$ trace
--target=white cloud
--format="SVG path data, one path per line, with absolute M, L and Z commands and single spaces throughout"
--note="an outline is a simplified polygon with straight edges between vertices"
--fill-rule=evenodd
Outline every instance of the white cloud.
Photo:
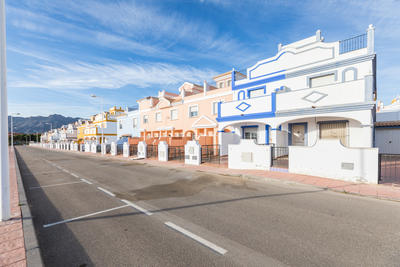
M 56 59 L 50 59 L 50 62 L 45 62 L 37 63 L 22 76 L 10 76 L 9 86 L 21 88 L 46 88 L 54 90 L 67 90 L 96 88 L 117 89 L 129 85 L 140 87 L 158 86 L 159 87 L 182 83 L 186 81 L 198 82 L 204 80 L 209 80 L 216 72 L 212 70 L 208 69 L 201 70 L 187 65 L 176 65 L 158 62 L 154 63 L 124 63 L 106 60 L 102 64 L 79 62 L 60 61 Z

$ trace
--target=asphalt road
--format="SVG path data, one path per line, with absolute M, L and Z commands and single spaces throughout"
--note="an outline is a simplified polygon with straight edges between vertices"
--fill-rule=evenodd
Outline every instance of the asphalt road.
M 127 161 L 92 156 L 86 153 L 52 151 L 31 147 L 17 147 L 17 155 L 23 181 L 31 209 L 43 259 L 46 266 L 269 266 L 400 266 L 400 203 L 361 197 L 327 191 L 313 187 L 281 182 L 259 182 L 243 180 L 239 178 L 171 168 L 157 167 L 135 161 Z

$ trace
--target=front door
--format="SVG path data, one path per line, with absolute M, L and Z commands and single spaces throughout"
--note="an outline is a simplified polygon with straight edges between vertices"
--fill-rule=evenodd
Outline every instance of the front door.
M 290 137 L 291 141 L 290 145 L 297 146 L 305 146 L 306 144 L 306 124 L 292 124 L 291 127 Z

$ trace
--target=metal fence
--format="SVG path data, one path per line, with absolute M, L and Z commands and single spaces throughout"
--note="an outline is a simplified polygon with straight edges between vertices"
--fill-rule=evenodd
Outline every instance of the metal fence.
M 367 34 L 364 34 L 343 40 L 339 42 L 339 53 L 342 54 L 349 52 L 367 47 Z
M 289 152 L 289 148 L 287 147 L 280 147 L 272 146 L 271 149 L 271 163 L 272 167 L 284 168 L 288 168 L 288 162 L 289 158 L 288 156 Z
M 169 146 L 168 149 L 168 159 L 169 161 L 172 160 L 184 161 L 185 159 L 185 150 L 184 146 Z
M 158 158 L 158 145 L 147 145 L 147 158 Z
M 117 144 L 117 155 L 119 155 L 123 154 L 123 144 Z
M 136 144 L 130 144 L 129 147 L 129 155 L 132 156 L 136 156 L 138 152 L 138 145 Z
M 379 154 L 379 183 L 391 183 L 400 184 L 400 154 Z
M 206 162 L 210 163 L 221 164 L 221 160 L 220 145 L 202 145 L 201 148 L 201 163 L 206 163 Z

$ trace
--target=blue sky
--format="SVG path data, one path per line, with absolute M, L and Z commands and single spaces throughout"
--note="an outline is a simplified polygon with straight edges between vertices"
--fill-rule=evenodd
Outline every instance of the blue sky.
M 24 116 L 58 114 L 81 117 L 86 117 L 100 110 L 98 100 L 90 98 L 91 94 L 103 96 L 105 107 L 134 105 L 137 99 L 150 95 L 156 95 L 158 91 L 164 89 L 174 91 L 185 81 L 200 83 L 204 80 L 212 81 L 212 76 L 233 69 L 243 69 L 262 59 L 276 55 L 278 43 L 286 44 L 315 34 L 316 30 L 320 29 L 327 42 L 345 39 L 365 32 L 369 24 L 376 26 L 376 49 L 378 56 L 378 97 L 386 104 L 400 92 L 400 1 L 227 1 L 210 0 L 188 1 L 161 0 L 157 1 L 44 0 L 6 0 L 7 28 L 8 92 L 10 113 L 19 112 Z

